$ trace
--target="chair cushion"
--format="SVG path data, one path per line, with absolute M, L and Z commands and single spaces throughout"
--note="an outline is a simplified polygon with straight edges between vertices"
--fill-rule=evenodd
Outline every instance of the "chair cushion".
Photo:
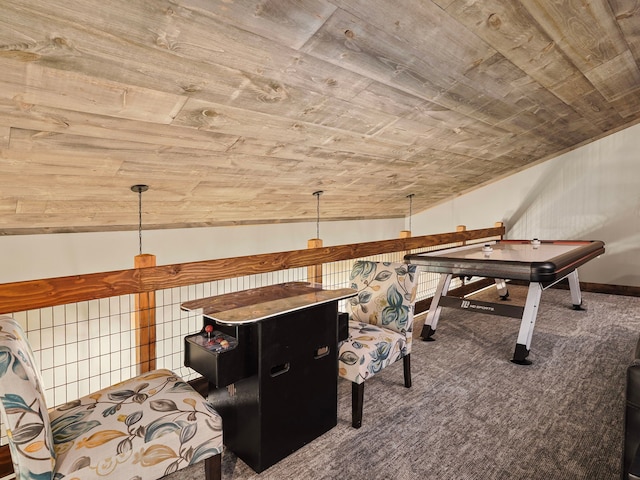
M 118 475 L 118 480 L 133 478 L 157 478 L 221 452 L 222 448 L 222 420 L 210 404 L 190 386 L 169 370 L 155 370 L 60 406 L 49 412 L 55 448 L 57 454 L 56 475 L 74 478 L 96 478 L 102 476 Z
M 349 320 L 349 336 L 347 340 L 339 344 L 339 375 L 355 383 L 361 383 L 405 355 L 407 351 L 407 342 L 404 334 L 366 323 Z

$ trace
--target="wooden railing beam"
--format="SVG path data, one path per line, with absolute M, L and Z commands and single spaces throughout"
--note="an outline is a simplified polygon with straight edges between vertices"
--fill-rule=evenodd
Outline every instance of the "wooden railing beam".
M 504 235 L 504 226 L 491 228 L 372 242 L 255 255 L 188 263 L 107 272 L 10 283 L 0 284 L 0 314 L 34 309 L 129 294 L 133 294 L 237 277 L 315 265 L 393 252 L 405 251 L 451 243 Z

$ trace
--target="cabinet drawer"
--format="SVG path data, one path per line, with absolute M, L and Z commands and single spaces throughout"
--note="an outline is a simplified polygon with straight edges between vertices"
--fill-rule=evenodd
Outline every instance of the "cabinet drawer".
M 210 335 L 203 331 L 185 337 L 185 366 L 192 368 L 202 375 L 213 385 L 217 388 L 224 387 L 248 376 L 246 369 L 245 348 L 236 338 L 217 330 L 212 331 Z M 222 346 L 216 339 L 223 339 L 228 342 L 228 346 Z

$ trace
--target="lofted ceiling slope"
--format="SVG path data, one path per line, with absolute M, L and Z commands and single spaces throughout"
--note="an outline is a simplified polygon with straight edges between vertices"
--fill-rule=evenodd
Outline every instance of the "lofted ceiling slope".
M 635 0 L 245 0 L 21 0 L 0 2 L 0 234 L 94 231 L 138 228 L 138 196 L 129 189 L 134 184 L 150 185 L 142 198 L 144 228 L 312 221 L 317 217 L 315 191 L 322 190 L 320 215 L 323 220 L 395 218 L 407 216 L 410 194 L 413 214 L 640 121 L 640 5 Z

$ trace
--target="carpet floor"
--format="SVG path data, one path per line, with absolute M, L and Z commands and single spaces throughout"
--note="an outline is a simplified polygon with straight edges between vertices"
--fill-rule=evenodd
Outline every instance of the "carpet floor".
M 415 341 L 411 355 L 413 386 L 407 390 L 403 385 L 402 362 L 398 362 L 366 382 L 363 424 L 359 430 L 351 428 L 351 383 L 340 379 L 338 385 L 338 426 L 258 475 L 228 449 L 223 454 L 223 479 L 304 480 L 422 479 L 497 480 L 517 479 L 540 480 L 612 480 L 620 478 L 625 371 L 640 333 L 640 298 L 590 293 L 582 293 L 586 311 L 572 311 L 569 291 L 550 289 L 543 293 L 529 355 L 532 365 L 522 366 L 511 363 L 520 321 L 444 308 L 433 342 Z M 171 475 L 170 480 L 199 480 L 204 478 L 203 465 L 198 464 Z

